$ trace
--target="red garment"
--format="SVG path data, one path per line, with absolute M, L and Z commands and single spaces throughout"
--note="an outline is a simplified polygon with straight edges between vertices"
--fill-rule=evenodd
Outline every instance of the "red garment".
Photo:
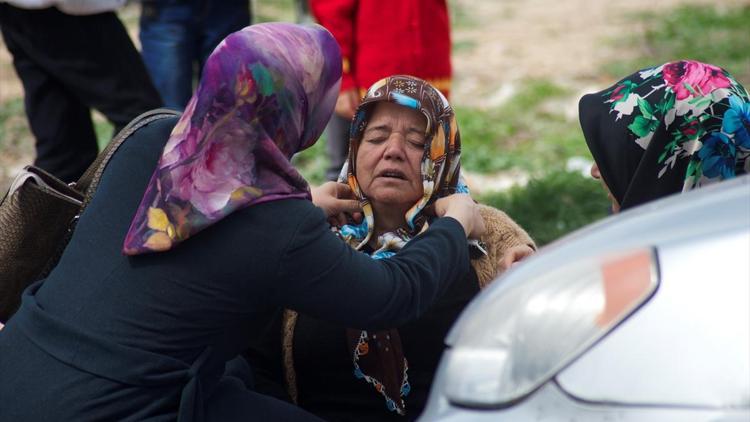
M 332 33 L 341 47 L 343 59 L 343 75 L 341 91 L 357 88 L 361 94 L 375 82 L 385 77 L 396 74 L 407 74 L 425 79 L 447 96 L 450 90 L 451 72 L 450 54 L 451 49 L 449 16 L 445 0 L 310 0 L 310 8 L 317 21 Z

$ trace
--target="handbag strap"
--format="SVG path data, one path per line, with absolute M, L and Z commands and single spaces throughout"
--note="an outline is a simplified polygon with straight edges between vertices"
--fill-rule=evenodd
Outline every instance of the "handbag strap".
M 82 211 L 91 200 L 96 190 L 102 175 L 109 161 L 125 140 L 126 140 L 135 132 L 142 127 L 154 121 L 170 117 L 178 116 L 182 113 L 172 110 L 163 108 L 159 108 L 145 112 L 134 119 L 115 136 L 112 140 L 74 185 L 74 187 L 85 195 L 82 207 Z

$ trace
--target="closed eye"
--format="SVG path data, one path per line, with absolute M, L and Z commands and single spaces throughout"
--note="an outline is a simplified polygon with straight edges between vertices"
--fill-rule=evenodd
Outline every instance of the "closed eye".
M 409 146 L 420 149 L 423 149 L 425 145 L 425 140 L 423 139 L 411 139 L 407 141 Z
M 385 141 L 387 138 L 383 136 L 377 136 L 373 137 L 366 137 L 364 140 L 364 142 L 375 144 L 379 144 L 385 142 Z

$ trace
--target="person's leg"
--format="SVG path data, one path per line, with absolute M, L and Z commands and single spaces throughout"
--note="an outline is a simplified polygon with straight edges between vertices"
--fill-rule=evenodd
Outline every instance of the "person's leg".
M 34 62 L 86 106 L 100 110 L 118 129 L 143 112 L 161 106 L 161 100 L 146 71 L 141 58 L 118 17 L 114 12 L 109 12 L 86 16 L 74 16 L 65 14 L 54 8 L 39 10 L 29 10 L 23 11 L 34 17 L 33 24 L 25 28 L 24 37 L 30 47 L 25 50 Z
M 81 16 L 79 24 L 86 35 L 86 41 L 76 40 L 79 53 L 70 55 L 70 60 L 57 66 L 63 70 L 60 76 L 64 83 L 74 91 L 83 102 L 105 115 L 118 132 L 140 113 L 163 106 L 161 98 L 154 86 L 141 57 L 129 36 L 124 26 L 115 13 L 110 12 L 88 16 Z
M 6 45 L 13 57 L 13 64 L 24 88 L 25 109 L 31 130 L 36 140 L 36 154 L 35 165 L 68 182 L 76 181 L 96 157 L 98 150 L 95 134 L 91 120 L 89 108 L 79 101 L 77 97 L 63 86 L 50 72 L 42 67 L 32 58 L 37 52 L 37 44 L 28 37 L 28 29 L 38 28 L 39 18 L 45 14 L 40 12 L 33 13 L 0 3 L 0 25 Z
M 142 12 L 140 20 L 140 37 L 143 60 L 166 107 L 180 110 L 184 109 L 192 94 L 193 84 L 193 78 L 194 46 L 196 37 L 194 33 L 195 19 L 194 7 L 191 1 L 159 0 L 144 0 L 142 6 Z
M 349 144 L 349 130 L 351 121 L 334 113 L 325 130 L 326 144 L 326 150 L 329 161 L 329 166 L 326 172 L 326 176 L 327 180 L 337 180 L 340 171 L 348 156 Z
M 199 65 L 201 71 L 206 60 L 215 48 L 226 36 L 247 26 L 251 23 L 249 3 L 247 0 L 196 0 L 197 23 L 200 30 L 200 37 L 197 43 Z

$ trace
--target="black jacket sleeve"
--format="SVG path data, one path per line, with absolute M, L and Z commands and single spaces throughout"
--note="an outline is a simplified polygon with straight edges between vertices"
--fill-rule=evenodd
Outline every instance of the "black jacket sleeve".
M 364 254 L 354 250 L 339 239 L 329 229 L 321 210 L 316 209 L 303 220 L 280 262 L 278 273 L 277 299 L 282 305 L 314 317 L 350 327 L 367 329 L 392 327 L 417 318 L 441 295 L 452 281 L 464 279 L 470 267 L 466 239 L 462 226 L 453 218 L 441 218 L 434 221 L 426 232 L 413 239 L 395 256 L 386 260 L 375 260 Z

